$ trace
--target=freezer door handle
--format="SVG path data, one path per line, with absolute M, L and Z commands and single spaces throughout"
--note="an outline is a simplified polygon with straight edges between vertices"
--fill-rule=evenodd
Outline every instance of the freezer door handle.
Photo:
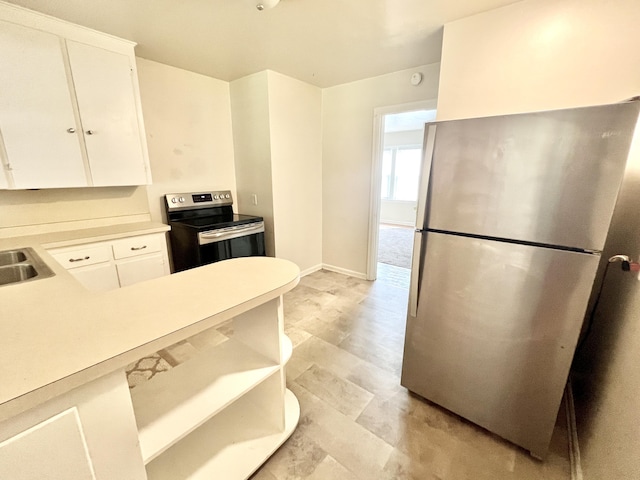
M 425 128 L 423 156 L 419 187 L 415 226 L 416 230 L 423 230 L 427 228 L 428 221 L 425 215 L 429 198 L 429 188 L 431 172 L 431 167 L 435 144 L 436 124 L 427 124 Z
M 417 230 L 414 234 L 414 239 L 412 259 L 409 298 L 409 315 L 412 317 L 416 317 L 417 313 L 418 297 L 418 289 L 420 278 L 419 272 L 420 268 L 422 234 L 423 232 Z

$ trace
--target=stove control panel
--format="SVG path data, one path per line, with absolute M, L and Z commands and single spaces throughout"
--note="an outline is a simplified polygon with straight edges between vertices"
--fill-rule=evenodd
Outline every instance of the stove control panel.
M 179 193 L 169 194 L 165 195 L 166 205 L 169 210 L 202 208 L 216 206 L 229 205 L 233 204 L 232 196 L 230 191 L 215 191 L 211 192 Z

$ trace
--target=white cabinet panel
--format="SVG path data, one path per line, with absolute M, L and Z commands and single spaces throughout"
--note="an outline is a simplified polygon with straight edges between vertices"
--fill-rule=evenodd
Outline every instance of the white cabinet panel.
M 49 249 L 49 253 L 81 283 L 86 288 L 93 291 L 105 291 L 127 286 L 169 274 L 168 256 L 165 233 L 155 233 L 144 235 L 137 235 L 109 241 L 91 243 L 55 249 Z
M 132 67 L 129 56 L 73 41 L 66 40 L 75 90 L 85 137 L 85 142 L 94 186 L 119 185 L 138 185 L 147 183 L 144 153 L 142 149 L 138 115 L 136 109 L 135 86 Z
M 25 480 L 54 479 L 72 478 L 76 480 L 96 480 L 87 449 L 78 412 L 75 408 L 71 408 L 5 441 L 0 443 L 0 479 Z
M 125 262 L 118 262 L 117 269 L 120 285 L 123 287 L 162 276 L 166 274 L 165 263 L 161 254 L 157 254 L 133 259 Z
M 67 79 L 61 41 L 58 36 L 6 22 L 0 20 L 0 115 L 0 130 L 3 140 L 15 188 L 41 188 L 86 186 L 88 184 L 72 104 L 70 88 Z
M 92 266 L 73 269 L 69 272 L 86 288 L 91 291 L 98 292 L 102 292 L 116 289 L 120 287 L 117 270 L 115 266 L 110 263 L 105 263 Z

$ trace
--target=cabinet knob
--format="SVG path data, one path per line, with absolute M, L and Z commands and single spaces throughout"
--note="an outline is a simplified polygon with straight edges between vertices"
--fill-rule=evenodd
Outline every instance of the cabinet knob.
M 67 131 L 68 133 L 72 134 L 76 132 L 76 129 L 74 128 L 68 128 Z
M 88 135 L 93 135 L 94 133 L 94 131 L 92 130 L 87 130 L 86 133 Z

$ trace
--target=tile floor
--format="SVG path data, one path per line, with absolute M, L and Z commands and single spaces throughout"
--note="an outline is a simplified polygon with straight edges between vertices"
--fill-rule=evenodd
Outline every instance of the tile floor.
M 546 462 L 536 461 L 525 451 L 410 393 L 399 385 L 408 288 L 408 270 L 379 263 L 379 280 L 370 282 L 327 271 L 319 271 L 303 278 L 298 286 L 284 296 L 285 328 L 295 347 L 287 369 L 288 386 L 297 396 L 301 405 L 301 418 L 295 433 L 254 476 L 251 480 L 356 480 L 467 480 L 535 479 L 566 480 L 571 479 L 566 430 L 562 408 Z
M 302 278 L 299 285 L 284 296 L 285 330 L 295 346 L 286 370 L 288 386 L 296 395 L 301 405 L 301 415 L 298 427 L 290 439 L 267 461 L 251 480 L 552 480 L 567 480 L 571 479 L 567 435 L 562 407 L 547 460 L 543 463 L 531 458 L 527 452 L 410 393 L 400 385 L 400 377 L 410 270 L 379 263 L 378 281 L 370 282 L 328 271 L 319 271 Z M 131 388 L 195 356 L 201 350 L 226 341 L 233 331 L 229 322 L 215 329 L 208 330 L 130 365 L 127 372 Z

